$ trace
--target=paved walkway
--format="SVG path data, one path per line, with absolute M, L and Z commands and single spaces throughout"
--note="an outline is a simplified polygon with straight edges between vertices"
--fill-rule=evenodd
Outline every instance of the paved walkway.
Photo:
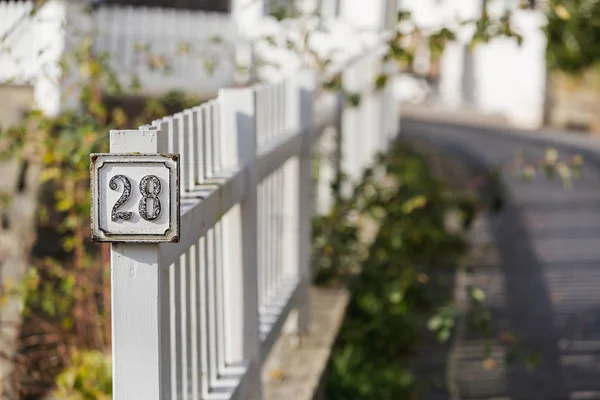
M 576 182 L 572 190 L 565 190 L 559 182 L 552 182 L 540 176 L 532 184 L 504 175 L 509 200 L 502 213 L 487 218 L 480 233 L 492 240 L 497 251 L 496 261 L 476 267 L 475 280 L 487 293 L 486 305 L 491 309 L 495 325 L 502 331 L 517 333 L 528 351 L 539 352 L 541 363 L 532 371 L 521 362 L 506 364 L 502 361 L 508 346 L 495 346 L 492 352 L 498 363 L 484 365 L 481 361 L 482 338 L 458 331 L 450 357 L 450 385 L 460 398 L 477 399 L 561 400 L 568 399 L 600 399 L 600 150 L 583 153 L 585 159 L 584 178 Z M 423 139 L 463 159 L 474 173 L 488 169 L 511 158 L 517 149 L 524 149 L 534 156 L 542 156 L 548 144 L 498 129 L 429 123 L 404 118 L 402 125 L 402 134 Z M 561 157 L 577 153 L 568 145 L 558 145 Z

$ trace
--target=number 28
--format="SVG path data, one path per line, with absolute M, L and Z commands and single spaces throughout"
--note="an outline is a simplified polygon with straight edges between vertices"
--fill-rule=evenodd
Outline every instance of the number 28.
M 161 190 L 161 184 L 159 178 L 153 175 L 147 175 L 140 180 L 139 189 L 142 196 L 140 200 L 138 208 L 140 216 L 147 221 L 151 221 L 157 219 L 161 213 L 161 203 L 159 197 Z M 111 218 L 113 222 L 121 219 L 126 220 L 130 220 L 132 216 L 132 212 L 128 212 L 118 211 L 119 207 L 126 203 L 131 195 L 131 184 L 129 178 L 123 175 L 116 175 L 111 178 L 109 185 L 110 189 L 118 191 L 117 180 L 121 181 L 123 185 L 123 192 L 112 208 Z M 148 201 L 152 199 L 152 208 L 148 211 Z M 152 189 L 150 189 L 150 183 L 152 183 Z

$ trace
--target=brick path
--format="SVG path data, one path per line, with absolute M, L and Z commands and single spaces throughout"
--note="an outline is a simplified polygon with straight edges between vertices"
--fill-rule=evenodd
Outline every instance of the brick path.
M 500 214 L 489 216 L 479 221 L 474 232 L 476 242 L 492 244 L 495 249 L 492 255 L 479 261 L 474 267 L 475 273 L 469 279 L 487 293 L 486 303 L 492 312 L 494 324 L 502 331 L 515 333 L 523 340 L 524 348 L 541 356 L 539 365 L 531 371 L 522 361 L 506 365 L 503 361 L 508 346 L 495 345 L 492 352 L 495 362 L 484 366 L 481 360 L 483 340 L 464 329 L 458 329 L 447 359 L 449 391 L 462 399 L 504 399 L 535 400 L 600 399 L 600 149 L 585 153 L 584 179 L 576 182 L 572 190 L 565 190 L 559 182 L 552 182 L 540 176 L 530 184 L 508 176 L 502 177 L 508 192 L 508 204 Z M 429 123 L 407 118 L 402 121 L 402 135 L 423 139 L 464 161 L 474 175 L 511 158 L 518 148 L 524 149 L 534 156 L 541 156 L 548 144 L 494 128 Z M 575 153 L 569 145 L 559 145 L 560 157 Z M 437 393 L 435 399 L 448 398 Z

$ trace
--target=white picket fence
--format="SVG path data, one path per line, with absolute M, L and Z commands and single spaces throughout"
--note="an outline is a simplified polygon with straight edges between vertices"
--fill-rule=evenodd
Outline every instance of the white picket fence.
M 234 16 L 198 11 L 138 7 L 103 6 L 88 14 L 83 11 L 81 5 L 67 0 L 49 0 L 34 11 L 34 1 L 0 1 L 0 84 L 33 85 L 36 106 L 51 116 L 78 103 L 70 83 L 82 77 L 76 76 L 77 67 L 61 82 L 62 71 L 59 62 L 64 54 L 68 54 L 86 37 L 93 37 L 93 48 L 97 55 L 108 54 L 109 65 L 113 68 L 119 81 L 128 84 L 134 76 L 139 79 L 143 94 L 161 94 L 169 90 L 181 90 L 206 98 L 214 97 L 219 88 L 234 86 L 237 66 L 250 67 L 251 60 L 248 46 L 238 35 L 238 25 Z
M 236 23 L 230 15 L 208 12 L 159 8 L 103 6 L 91 14 L 94 40 L 94 49 L 97 54 L 105 53 L 110 55 L 110 64 L 117 72 L 121 81 L 129 81 L 132 76 L 139 77 L 144 94 L 160 94 L 170 90 L 181 90 L 202 96 L 214 97 L 220 87 L 233 87 L 236 68 L 236 50 L 241 44 Z
M 72 66 L 65 77 L 58 63 L 65 54 L 72 54 L 72 50 L 86 37 L 92 36 L 95 54 L 109 54 L 109 63 L 113 68 L 119 81 L 126 84 L 138 77 L 142 94 L 157 95 L 169 90 L 181 90 L 207 98 L 213 98 L 220 88 L 233 86 L 239 82 L 246 82 L 257 65 L 251 43 L 263 34 L 266 25 L 279 25 L 263 15 L 265 0 L 231 0 L 231 14 L 222 14 L 198 11 L 140 7 L 126 7 L 102 5 L 89 14 L 83 11 L 83 4 L 66 0 L 49 0 L 43 3 L 34 14 L 30 15 L 35 6 L 33 1 L 0 0 L 0 38 L 7 36 L 0 51 L 0 83 L 33 85 L 36 107 L 50 115 L 56 115 L 62 110 L 78 106 L 77 80 L 86 78 L 78 75 L 79 66 Z M 336 22 L 327 26 L 332 32 L 313 35 L 310 45 L 321 51 L 334 45 L 338 53 L 351 52 L 364 37 L 376 37 L 381 28 L 389 28 L 397 2 L 393 0 L 376 0 L 366 3 L 349 0 L 320 2 L 310 0 L 301 2 L 311 10 L 320 4 L 325 16 Z M 285 65 L 285 55 L 277 53 L 274 61 L 267 56 L 265 60 Z M 273 48 L 266 52 L 271 55 Z
M 153 122 L 154 136 L 111 132 L 111 152 L 176 153 L 181 154 L 181 231 L 179 244 L 112 244 L 113 394 L 115 400 L 218 399 L 260 399 L 262 390 L 260 378 L 261 366 L 282 331 L 303 332 L 309 328 L 310 242 L 314 200 L 326 202 L 327 180 L 333 176 L 331 164 L 322 164 L 316 196 L 311 167 L 313 157 L 318 153 L 325 128 L 338 130 L 339 136 L 328 145 L 340 146 L 345 158 L 340 165 L 354 165 L 352 175 L 371 164 L 376 153 L 387 149 L 397 132 L 398 114 L 390 90 L 376 91 L 373 86 L 374 78 L 382 67 L 379 48 L 353 61 L 343 72 L 345 83 L 361 94 L 362 100 L 357 108 L 342 102 L 336 93 L 323 93 L 320 86 L 323 79 L 310 72 L 302 72 L 282 81 L 246 88 L 221 90 L 216 100 Z

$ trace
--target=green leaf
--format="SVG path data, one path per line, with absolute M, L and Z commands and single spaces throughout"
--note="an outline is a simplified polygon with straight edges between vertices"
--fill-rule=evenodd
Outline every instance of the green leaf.
M 402 22 L 410 19 L 412 15 L 411 11 L 401 10 L 397 12 L 397 22 Z
M 271 35 L 264 37 L 264 39 L 266 42 L 268 44 L 273 47 L 277 47 L 277 41 L 275 36 Z
M 429 319 L 429 320 L 427 325 L 429 330 L 434 331 L 438 331 L 441 327 L 443 323 L 442 317 L 438 315 L 437 315 Z
M 538 367 L 540 365 L 541 361 L 541 355 L 539 352 L 535 352 L 530 354 L 525 358 L 525 364 L 528 370 L 532 371 Z
M 480 303 L 484 301 L 485 299 L 485 292 L 479 288 L 473 288 L 470 293 L 471 297 L 476 301 Z
M 388 83 L 389 77 L 388 75 L 381 73 L 383 74 L 378 75 L 375 80 L 375 87 L 377 91 L 380 91 L 384 89 Z
M 140 91 L 142 87 L 141 81 L 140 78 L 138 74 L 132 74 L 130 83 L 129 87 L 131 91 L 136 92 Z
M 361 94 L 359 93 L 345 93 L 346 101 L 347 101 L 351 107 L 357 107 L 360 105 L 361 99 Z

